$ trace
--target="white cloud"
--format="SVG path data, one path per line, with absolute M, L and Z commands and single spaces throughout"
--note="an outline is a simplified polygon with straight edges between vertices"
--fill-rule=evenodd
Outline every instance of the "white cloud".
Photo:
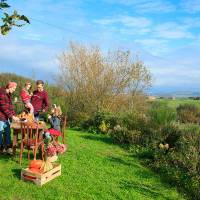
M 168 22 L 156 26 L 153 32 L 153 34 L 155 37 L 169 39 L 177 39 L 190 38 L 194 38 L 194 35 L 189 31 L 187 26 L 184 26 L 180 24 L 172 22 Z
M 138 12 L 139 13 L 143 12 L 146 13 L 164 12 L 165 13 L 170 12 L 175 10 L 176 8 L 170 1 L 162 0 L 103 0 L 104 2 L 109 3 L 115 4 L 119 4 L 123 5 L 128 6 L 134 9 L 134 11 Z
M 181 19 L 180 20 L 184 26 L 188 27 L 189 28 L 200 28 L 200 17 L 185 17 Z
M 28 33 L 21 36 L 23 37 L 21 38 L 25 39 L 37 41 L 42 41 L 43 38 L 41 34 L 32 33 Z
M 154 55 L 157 55 L 165 53 L 169 51 L 169 43 L 168 45 L 169 41 L 168 40 L 164 40 L 160 39 L 159 40 L 154 38 L 150 38 L 148 39 L 138 39 L 134 40 L 134 41 L 142 46 L 149 52 L 150 52 Z
M 195 45 L 193 46 L 187 46 L 184 48 L 178 50 L 168 55 L 167 54 L 161 58 L 153 56 L 155 57 L 149 58 L 144 60 L 144 62 L 148 65 L 156 80 L 154 86 L 157 87 L 170 88 L 168 87 L 175 88 L 182 88 L 180 89 L 188 88 L 196 90 L 198 87 L 200 83 L 200 59 L 198 55 L 199 55 L 200 51 L 200 46 Z
M 29 69 L 34 69 L 38 71 L 40 74 L 40 70 L 45 71 L 49 71 L 53 72 L 56 70 L 57 66 L 56 59 L 56 55 L 57 53 L 55 48 L 47 45 L 35 43 L 34 41 L 32 42 L 25 40 L 17 40 L 8 36 L 8 38 L 4 38 L 1 42 L 0 49 L 0 55 L 1 65 L 8 68 L 16 68 L 20 66 Z
M 141 28 L 147 27 L 151 25 L 151 21 L 148 19 L 144 17 L 133 17 L 125 15 L 118 15 L 120 16 L 115 16 L 109 17 L 102 19 L 94 20 L 94 23 L 101 24 L 99 25 L 104 25 L 106 26 L 115 24 L 115 25 L 119 24 L 117 25 L 122 25 L 126 27 L 130 27 Z
M 120 28 L 115 32 L 118 32 L 123 35 L 130 35 L 134 36 L 139 35 L 144 35 L 151 32 L 151 29 L 149 28 L 145 28 L 146 27 L 142 28 L 138 28 L 140 29 L 136 28 Z
M 182 0 L 180 4 L 181 8 L 188 12 L 189 13 L 193 13 L 200 12 L 200 1 L 198 0 Z

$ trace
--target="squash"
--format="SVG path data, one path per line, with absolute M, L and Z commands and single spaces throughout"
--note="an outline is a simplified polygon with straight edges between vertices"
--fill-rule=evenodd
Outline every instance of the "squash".
M 30 171 L 36 173 L 41 173 L 41 170 L 37 168 L 29 168 Z
M 43 163 L 43 161 L 41 160 L 32 160 L 29 164 L 29 170 L 31 168 L 40 169 Z

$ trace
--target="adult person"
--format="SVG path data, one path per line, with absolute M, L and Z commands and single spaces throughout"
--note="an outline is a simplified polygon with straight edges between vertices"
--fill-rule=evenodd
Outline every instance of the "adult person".
M 44 89 L 44 82 L 42 80 L 38 80 L 36 81 L 36 85 L 37 89 L 33 92 L 33 95 L 31 99 L 31 104 L 33 105 L 34 111 L 34 116 L 36 120 L 39 120 L 39 113 L 42 112 L 46 112 L 48 110 L 49 106 L 49 101 L 47 92 Z
M 15 121 L 19 121 L 19 119 L 16 115 L 12 102 L 11 96 L 14 91 L 16 90 L 17 85 L 18 84 L 14 82 L 10 82 L 5 86 L 7 87 L 1 87 L 0 90 L 0 153 L 3 153 L 4 149 L 10 154 L 12 153 L 11 142 L 11 136 L 10 123 L 10 119 L 14 120 Z M 5 134 L 5 141 L 3 144 L 3 134 Z M 5 148 L 4 146 L 5 143 Z

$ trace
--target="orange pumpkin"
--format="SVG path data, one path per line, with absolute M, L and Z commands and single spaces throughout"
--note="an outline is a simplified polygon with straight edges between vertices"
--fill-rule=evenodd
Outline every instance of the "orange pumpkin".
M 29 170 L 31 168 L 40 169 L 40 168 L 42 165 L 43 161 L 41 160 L 32 160 L 29 164 Z
M 38 173 L 41 173 L 40 169 L 36 168 L 30 168 L 28 169 L 32 172 Z

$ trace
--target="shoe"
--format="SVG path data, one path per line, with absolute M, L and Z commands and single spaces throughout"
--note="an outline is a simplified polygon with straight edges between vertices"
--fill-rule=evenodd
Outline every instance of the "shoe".
M 13 152 L 12 148 L 8 148 L 6 151 L 7 154 L 12 155 L 13 153 Z

